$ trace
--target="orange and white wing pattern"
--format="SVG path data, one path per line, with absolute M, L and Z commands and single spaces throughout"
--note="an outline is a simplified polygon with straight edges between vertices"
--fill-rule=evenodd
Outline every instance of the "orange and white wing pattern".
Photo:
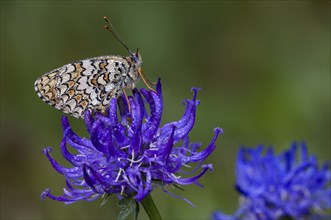
M 83 118 L 84 112 L 85 110 L 89 110 L 92 112 L 105 112 L 112 97 L 118 97 L 126 89 L 133 89 L 139 78 L 138 70 L 138 66 L 132 61 L 131 57 L 113 56 L 101 56 L 87 59 L 71 63 L 46 73 L 36 80 L 35 87 L 37 94 L 43 101 L 51 105 L 65 113 L 67 113 L 77 118 Z

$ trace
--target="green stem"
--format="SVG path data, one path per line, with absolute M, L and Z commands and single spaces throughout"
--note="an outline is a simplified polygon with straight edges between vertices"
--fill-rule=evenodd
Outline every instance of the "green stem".
M 140 203 L 143 205 L 145 211 L 149 217 L 150 220 L 162 220 L 162 218 L 152 198 L 149 193 L 149 195 Z

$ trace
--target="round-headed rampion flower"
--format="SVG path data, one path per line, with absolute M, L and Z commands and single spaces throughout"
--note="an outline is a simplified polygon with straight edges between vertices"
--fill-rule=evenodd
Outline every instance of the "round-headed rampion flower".
M 262 145 L 254 149 L 244 148 L 240 149 L 238 155 L 236 173 L 237 179 L 236 188 L 240 195 L 240 207 L 234 215 L 230 216 L 224 214 L 218 211 L 213 213 L 212 219 L 225 220 L 231 220 L 248 219 L 257 220 L 292 219 L 322 219 L 327 209 L 331 207 L 331 173 L 328 162 L 319 167 L 317 159 L 313 156 L 309 155 L 306 147 L 304 143 L 300 144 L 301 153 L 300 157 L 296 158 L 297 145 L 295 142 L 289 149 L 279 155 L 275 155 L 272 148 L 265 149 Z
M 214 151 L 216 138 L 223 131 L 219 128 L 215 128 L 215 134 L 210 144 L 203 150 L 198 153 L 201 143 L 190 143 L 188 135 L 194 124 L 196 108 L 200 101 L 196 100 L 197 89 L 193 88 L 193 100 L 186 100 L 186 110 L 180 120 L 160 126 L 163 107 L 161 84 L 159 79 L 156 88 L 157 93 L 143 89 L 133 91 L 133 96 L 127 97 L 123 96 L 118 99 L 112 99 L 106 116 L 98 113 L 94 117 L 87 111 L 84 118 L 85 124 L 91 139 L 81 138 L 73 132 L 66 117 L 61 118 L 64 136 L 60 145 L 61 152 L 64 157 L 74 167 L 67 168 L 60 165 L 50 156 L 51 147 L 44 149 L 44 153 L 55 170 L 64 176 L 66 181 L 66 187 L 62 196 L 53 196 L 47 188 L 41 195 L 42 199 L 46 197 L 69 204 L 81 200 L 91 201 L 103 194 L 107 195 L 116 194 L 119 198 L 132 197 L 139 202 L 152 192 L 153 188 L 157 185 L 165 186 L 169 184 L 178 185 L 199 184 L 198 180 L 208 170 L 212 169 L 212 164 L 202 165 L 203 161 Z M 192 163 L 196 163 L 196 167 L 188 173 L 182 169 L 188 167 Z M 203 169 L 197 174 L 185 178 L 181 176 L 195 173 L 199 168 Z M 67 149 L 68 144 L 78 153 L 74 154 Z M 144 105 L 150 106 L 147 110 Z

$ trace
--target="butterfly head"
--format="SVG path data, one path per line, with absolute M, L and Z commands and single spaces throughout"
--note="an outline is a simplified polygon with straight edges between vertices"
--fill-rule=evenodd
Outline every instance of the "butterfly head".
M 139 67 L 141 66 L 142 62 L 142 57 L 140 52 L 138 48 L 136 51 L 137 52 L 131 53 L 131 58 L 132 62 L 133 62 Z

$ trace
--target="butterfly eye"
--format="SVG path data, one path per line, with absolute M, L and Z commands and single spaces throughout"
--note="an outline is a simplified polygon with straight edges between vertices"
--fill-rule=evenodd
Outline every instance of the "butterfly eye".
M 136 63 L 139 63 L 140 62 L 140 58 L 136 55 L 138 54 L 132 54 L 131 57 L 132 61 Z

